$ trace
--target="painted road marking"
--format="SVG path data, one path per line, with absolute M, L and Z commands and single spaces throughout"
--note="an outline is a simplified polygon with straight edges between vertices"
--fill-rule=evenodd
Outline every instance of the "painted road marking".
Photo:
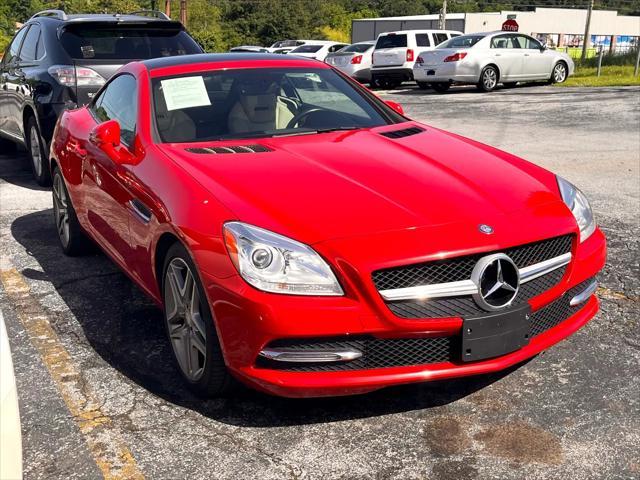
M 30 295 L 30 288 L 23 277 L 15 268 L 0 271 L 0 279 L 8 296 L 33 344 L 37 349 L 56 386 L 85 439 L 93 457 L 104 478 L 109 480 L 124 479 L 145 479 L 130 450 L 120 435 L 112 421 L 101 409 L 95 393 L 86 383 L 81 381 L 80 370 L 60 341 L 56 333 L 51 326 L 44 308 Z

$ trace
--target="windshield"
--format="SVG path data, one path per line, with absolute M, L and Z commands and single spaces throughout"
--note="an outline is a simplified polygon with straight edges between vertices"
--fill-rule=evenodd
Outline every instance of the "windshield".
M 446 48 L 471 48 L 477 43 L 485 37 L 481 35 L 461 35 L 453 38 L 435 47 L 439 49 Z
M 180 28 L 162 28 L 140 25 L 134 26 L 100 26 L 89 23 L 85 25 L 76 25 L 66 28 L 61 37 L 61 43 L 66 52 L 74 59 L 117 60 L 129 60 L 202 53 L 201 49 L 191 37 Z
M 371 44 L 359 43 L 361 44 L 353 44 L 346 47 L 345 47 L 339 51 L 342 53 L 364 53 L 371 49 L 375 45 Z
M 374 48 L 379 49 L 407 47 L 407 38 L 406 34 L 396 35 L 398 34 L 392 34 L 388 35 L 384 35 L 379 37 Z
M 372 96 L 358 90 L 331 69 L 278 68 L 274 69 L 254 69 L 222 70 L 192 74 L 185 76 L 153 79 L 153 89 L 156 127 L 161 140 L 165 142 L 199 142 L 203 141 L 316 133 L 320 131 L 364 128 L 385 125 L 405 120 Z
M 318 51 L 322 48 L 322 45 L 302 45 L 292 50 L 290 53 L 314 53 Z

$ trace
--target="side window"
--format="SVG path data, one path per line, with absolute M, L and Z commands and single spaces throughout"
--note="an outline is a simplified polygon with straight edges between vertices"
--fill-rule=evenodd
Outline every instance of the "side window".
M 542 48 L 542 45 L 536 40 L 530 37 L 524 36 L 525 35 L 520 35 L 517 37 L 521 46 L 521 48 L 530 49 L 536 49 L 538 50 Z
M 491 48 L 499 48 L 503 49 L 508 48 L 519 48 L 519 44 L 514 46 L 513 41 L 513 36 L 507 35 L 501 35 L 503 36 L 498 36 L 491 39 Z
M 433 34 L 434 38 L 434 41 L 435 45 L 439 45 L 439 44 L 444 42 L 444 41 L 448 40 L 447 35 L 448 34 L 440 33 L 435 33 Z
M 40 34 L 40 26 L 34 23 L 31 27 L 25 37 L 20 53 L 20 61 L 30 62 L 35 61 L 37 57 L 36 54 L 37 47 Z
M 36 49 L 36 60 L 40 60 L 45 57 L 46 52 L 44 44 L 44 41 L 42 33 L 39 36 Z
M 431 45 L 430 39 L 429 38 L 429 34 L 423 33 L 425 34 L 416 34 L 416 45 L 419 46 L 425 46 L 427 47 Z
M 19 60 L 18 55 L 22 41 L 29 27 L 29 26 L 24 27 L 18 32 L 9 46 L 4 56 L 3 64 L 9 64 L 13 60 Z
M 121 133 L 121 141 L 128 146 L 132 145 L 135 133 L 137 114 L 137 84 L 135 79 L 132 75 L 124 74 L 117 77 L 108 84 L 100 95 L 92 105 L 91 110 L 99 122 L 104 122 L 110 120 L 117 120 L 120 125 Z

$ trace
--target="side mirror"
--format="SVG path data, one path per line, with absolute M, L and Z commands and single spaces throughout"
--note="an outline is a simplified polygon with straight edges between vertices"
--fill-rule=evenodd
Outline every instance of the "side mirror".
M 89 141 L 94 145 L 106 153 L 114 162 L 119 164 L 123 163 L 124 158 L 119 149 L 121 132 L 119 123 L 115 120 L 109 120 L 94 127 L 89 136 Z
M 548 49 L 548 47 L 546 43 L 542 43 L 540 49 L 541 53 L 542 52 Z
M 393 101 L 387 100 L 385 100 L 385 103 L 399 114 L 404 115 L 404 111 L 402 106 L 398 103 Z

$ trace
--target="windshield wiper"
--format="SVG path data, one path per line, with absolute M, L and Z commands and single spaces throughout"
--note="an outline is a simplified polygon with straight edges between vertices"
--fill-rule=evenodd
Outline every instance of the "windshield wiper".
M 297 131 L 278 134 L 273 134 L 272 137 L 282 137 L 289 136 L 306 135 L 324 133 L 339 131 L 345 131 L 358 130 L 366 127 L 354 126 L 344 126 L 342 127 L 333 127 L 323 128 L 304 130 L 297 130 Z

